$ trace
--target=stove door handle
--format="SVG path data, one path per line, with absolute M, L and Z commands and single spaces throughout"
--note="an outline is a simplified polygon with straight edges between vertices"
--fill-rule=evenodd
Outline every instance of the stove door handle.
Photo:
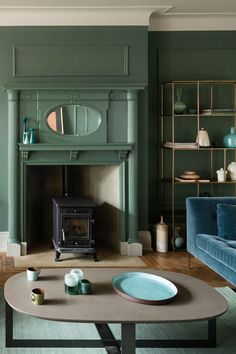
M 65 233 L 63 228 L 62 231 L 62 240 L 65 241 Z

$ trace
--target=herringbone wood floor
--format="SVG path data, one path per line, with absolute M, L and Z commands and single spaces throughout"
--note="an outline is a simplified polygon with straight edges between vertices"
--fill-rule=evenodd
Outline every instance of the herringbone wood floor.
M 191 267 L 189 269 L 189 257 L 187 252 L 176 252 L 160 253 L 153 251 L 141 257 L 141 258 L 149 268 L 167 270 L 187 274 L 205 281 L 214 287 L 230 286 L 232 289 L 232 285 L 228 283 L 218 275 L 207 267 L 205 266 L 199 261 L 191 257 L 190 263 Z M 18 272 L 24 271 L 26 268 L 15 268 L 14 265 L 13 257 L 7 257 L 5 253 L 0 253 L 0 287 L 3 287 L 5 282 L 9 277 Z

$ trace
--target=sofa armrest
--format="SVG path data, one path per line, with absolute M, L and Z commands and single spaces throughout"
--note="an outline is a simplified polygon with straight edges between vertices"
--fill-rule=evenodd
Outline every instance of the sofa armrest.
M 187 251 L 196 256 L 197 247 L 196 246 L 196 235 L 201 233 L 208 234 L 218 234 L 217 228 L 216 213 L 216 203 L 215 198 L 201 197 L 187 197 L 186 200 L 186 219 L 187 241 Z
M 187 197 L 186 200 L 186 219 L 187 241 L 187 251 L 196 256 L 197 247 L 196 246 L 196 235 L 201 234 L 218 235 L 217 222 L 217 204 L 220 203 L 225 204 L 236 205 L 236 197 Z

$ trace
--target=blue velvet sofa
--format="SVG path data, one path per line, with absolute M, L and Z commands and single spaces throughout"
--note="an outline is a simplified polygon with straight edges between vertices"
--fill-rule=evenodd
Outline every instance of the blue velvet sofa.
M 234 285 L 236 285 L 236 197 L 186 197 L 187 229 L 187 251 L 212 269 L 228 281 Z

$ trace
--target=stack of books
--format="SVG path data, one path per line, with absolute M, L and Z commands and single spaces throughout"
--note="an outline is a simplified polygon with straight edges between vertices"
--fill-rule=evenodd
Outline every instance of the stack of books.
M 184 143 L 177 142 L 179 143 L 175 142 L 167 142 L 163 143 L 163 146 L 166 147 L 178 149 L 178 148 L 181 149 L 194 149 L 198 148 L 198 144 L 194 142 L 182 142 Z
M 186 179 L 179 177 L 175 177 L 175 181 L 180 182 L 194 183 L 198 182 L 199 183 L 209 183 L 210 181 L 210 179 Z

